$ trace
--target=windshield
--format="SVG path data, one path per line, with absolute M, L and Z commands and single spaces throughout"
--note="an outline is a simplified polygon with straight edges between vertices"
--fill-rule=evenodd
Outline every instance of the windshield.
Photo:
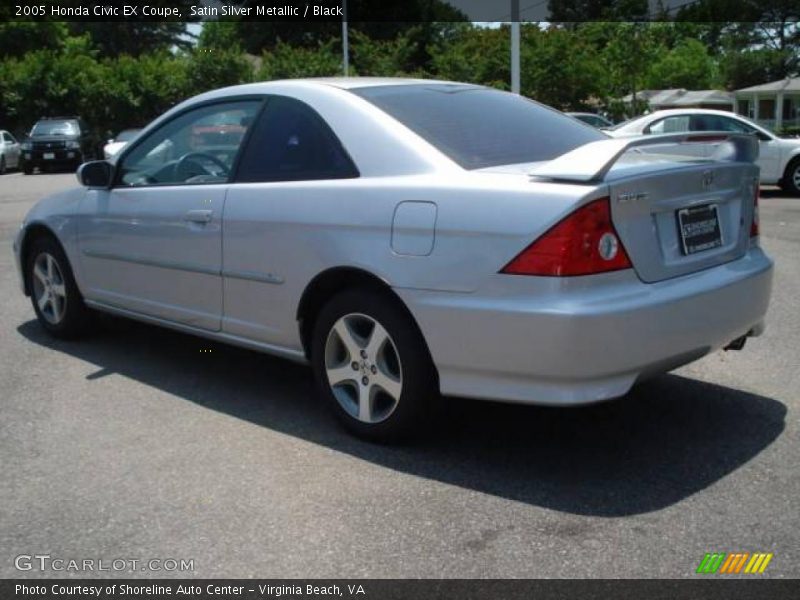
M 115 142 L 129 142 L 139 133 L 140 129 L 127 129 L 129 130 L 124 130 L 118 134 L 119 135 L 115 138 Z
M 60 135 L 78 135 L 79 131 L 77 122 L 73 120 L 47 120 L 38 122 L 35 124 L 31 132 L 31 136 Z
M 356 88 L 351 91 L 372 103 L 408 127 L 464 168 L 473 169 L 512 164 L 545 161 L 550 160 L 589 142 L 606 139 L 606 135 L 591 127 L 566 116 L 560 112 L 520 96 L 492 89 L 462 84 L 415 84 Z

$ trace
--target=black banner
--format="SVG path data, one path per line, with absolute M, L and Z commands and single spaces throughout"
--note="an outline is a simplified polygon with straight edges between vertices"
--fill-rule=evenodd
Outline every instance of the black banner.
M 573 0 L 249 0 L 0 0 L 0 21 L 31 21 L 44 20 L 112 22 L 117 21 L 167 21 L 184 22 L 223 19 L 309 23 L 320 22 L 456 22 L 460 21 L 489 22 L 521 21 L 526 22 L 637 21 L 659 21 L 676 20 L 726 22 L 733 17 L 739 21 L 773 23 L 796 22 L 800 16 L 800 3 L 757 0 L 663 0 L 656 2 L 649 0 L 599 0 L 595 2 L 580 2 Z
M 258 600 L 283 598 L 293 600 L 319 600 L 335 598 L 377 600 L 423 599 L 428 600 L 564 600 L 638 598 L 650 600 L 685 600 L 701 598 L 705 600 L 750 600 L 760 599 L 779 600 L 797 597 L 798 583 L 792 580 L 714 579 L 699 576 L 690 580 L 357 580 L 115 580 L 108 579 L 14 580 L 0 580 L 0 596 L 3 600 L 18 599 L 45 600 L 127 599 L 132 600 L 173 600 L 177 598 L 200 600 Z

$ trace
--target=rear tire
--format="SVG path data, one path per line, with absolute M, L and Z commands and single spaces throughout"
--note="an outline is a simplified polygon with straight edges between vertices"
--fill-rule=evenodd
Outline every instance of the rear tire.
M 61 246 L 52 236 L 42 236 L 33 241 L 27 256 L 25 269 L 26 281 L 35 313 L 40 324 L 49 334 L 59 338 L 74 338 L 88 331 L 91 319 L 91 312 L 85 304 L 76 284 L 67 258 Z
M 791 195 L 800 196 L 800 158 L 796 158 L 790 162 L 786 169 L 781 185 L 784 190 Z
M 31 175 L 33 172 L 33 166 L 27 163 L 24 163 L 22 169 L 24 174 L 27 175 Z
M 350 289 L 335 295 L 322 309 L 314 325 L 312 336 L 311 361 L 319 393 L 338 420 L 347 430 L 359 437 L 378 442 L 394 442 L 424 430 L 431 422 L 432 410 L 438 399 L 435 371 L 423 338 L 412 318 L 398 301 L 386 293 L 365 289 Z

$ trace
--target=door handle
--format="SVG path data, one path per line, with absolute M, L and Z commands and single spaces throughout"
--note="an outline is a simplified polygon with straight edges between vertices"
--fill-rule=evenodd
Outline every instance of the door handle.
M 189 210 L 185 215 L 184 220 L 196 223 L 200 223 L 204 224 L 210 222 L 213 216 L 213 210 Z

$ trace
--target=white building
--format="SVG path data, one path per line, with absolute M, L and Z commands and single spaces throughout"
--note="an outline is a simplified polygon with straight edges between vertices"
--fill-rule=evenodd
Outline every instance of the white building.
M 637 101 L 647 104 L 648 110 L 652 111 L 679 108 L 705 108 L 732 111 L 734 106 L 733 93 L 717 90 L 688 90 L 680 88 L 675 89 L 655 90 L 643 90 L 637 93 Z M 630 106 L 634 100 L 630 94 L 621 98 L 625 104 Z
M 734 112 L 746 116 L 766 126 L 777 130 L 788 127 L 800 127 L 800 77 L 795 77 L 742 89 L 734 91 Z

